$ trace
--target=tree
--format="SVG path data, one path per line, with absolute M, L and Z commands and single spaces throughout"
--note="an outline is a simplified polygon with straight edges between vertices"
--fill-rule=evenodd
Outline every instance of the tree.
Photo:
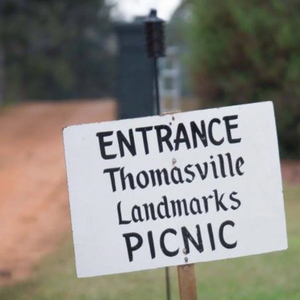
M 178 53 L 178 57 L 180 64 L 181 88 L 181 92 L 182 96 L 187 97 L 191 97 L 191 77 L 188 71 L 187 64 L 187 59 L 189 56 L 190 51 L 189 49 L 187 35 L 187 28 L 190 21 L 190 3 L 187 1 L 182 1 L 179 5 L 175 10 L 172 15 L 169 22 L 167 22 L 166 27 L 166 46 L 176 46 Z
M 2 24 L 0 34 L 5 55 L 5 75 L 8 83 L 6 87 L 7 96 L 21 97 L 27 99 L 57 99 L 75 97 L 98 97 L 111 93 L 113 70 L 113 55 L 106 45 L 112 31 L 109 18 L 110 7 L 106 5 L 104 0 L 81 0 L 73 1 L 69 0 L 59 1 L 35 0 L 28 1 L 22 0 L 3 0 L 1 6 Z M 16 92 L 15 96 L 12 91 Z
M 213 106 L 237 104 L 256 101 L 273 100 L 275 104 L 280 145 L 282 156 L 295 156 L 300 154 L 300 88 L 299 84 L 300 72 L 300 58 L 298 54 L 300 43 L 299 21 L 300 17 L 300 2 L 295 0 L 263 0 L 257 1 L 209 0 L 194 0 L 192 14 L 192 24 L 190 28 L 192 55 L 192 68 L 199 97 L 206 106 Z

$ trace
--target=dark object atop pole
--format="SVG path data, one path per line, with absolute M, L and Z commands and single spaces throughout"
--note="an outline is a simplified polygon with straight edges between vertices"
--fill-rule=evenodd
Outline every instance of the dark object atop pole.
M 160 110 L 159 87 L 158 77 L 158 73 L 157 58 L 165 56 L 165 35 L 164 30 L 165 26 L 165 22 L 157 17 L 157 12 L 155 9 L 151 9 L 149 16 L 145 18 L 144 22 L 145 24 L 146 41 L 147 53 L 149 58 L 153 58 L 154 76 L 154 84 L 156 104 L 156 111 L 159 116 L 161 114 Z
M 157 17 L 157 12 L 154 8 L 150 12 L 149 16 L 145 18 L 146 43 L 147 45 L 147 53 L 149 58 L 156 58 L 160 57 L 165 56 L 165 33 L 164 35 L 165 22 Z
M 159 84 L 158 77 L 158 73 L 157 58 L 165 56 L 165 35 L 164 31 L 165 27 L 165 22 L 157 17 L 157 12 L 155 9 L 151 9 L 149 16 L 144 20 L 145 24 L 147 54 L 149 58 L 153 58 L 154 80 L 154 85 L 156 104 L 156 111 L 157 115 L 161 115 L 160 107 Z M 167 266 L 165 269 L 166 291 L 166 296 L 167 300 L 171 300 L 171 293 L 170 282 L 169 269 Z

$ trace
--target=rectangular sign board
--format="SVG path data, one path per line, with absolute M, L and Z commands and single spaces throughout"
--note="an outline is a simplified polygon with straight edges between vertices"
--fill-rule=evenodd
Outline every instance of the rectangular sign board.
M 274 110 L 272 102 L 259 103 L 149 117 L 72 126 L 65 128 L 63 132 L 77 273 L 78 277 L 85 277 L 126 272 L 251 255 L 286 249 L 287 241 L 282 186 Z

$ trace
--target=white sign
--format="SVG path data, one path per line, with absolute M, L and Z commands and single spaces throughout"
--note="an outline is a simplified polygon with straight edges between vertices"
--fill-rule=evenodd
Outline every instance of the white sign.
M 78 277 L 85 277 L 125 272 L 250 255 L 286 249 L 287 241 L 282 186 L 274 112 L 272 102 L 260 103 L 150 117 L 65 127 L 63 132 L 77 273 Z

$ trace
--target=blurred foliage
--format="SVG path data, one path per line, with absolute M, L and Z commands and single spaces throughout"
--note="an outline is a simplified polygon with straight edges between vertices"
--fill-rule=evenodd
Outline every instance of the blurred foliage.
M 237 104 L 268 100 L 273 100 L 275 107 L 281 153 L 282 157 L 299 157 L 300 151 L 300 25 L 300 2 L 296 0 L 259 0 L 249 1 L 219 0 L 195 0 L 187 2 L 192 2 L 192 21 L 190 27 L 190 38 L 192 54 L 191 66 L 198 95 L 206 107 Z
M 104 96 L 111 93 L 114 73 L 114 60 L 111 49 L 109 48 L 112 29 L 109 19 L 110 7 L 106 5 L 104 0 L 66 0 L 62 1 L 34 0 L 29 1 L 19 0 L 2 0 L 0 6 L 0 49 L 3 58 L 0 68 L 3 73 L 2 93 L 6 99 L 12 98 L 29 99 L 54 99 Z
M 192 92 L 190 71 L 188 71 L 187 62 L 189 55 L 189 50 L 187 36 L 186 34 L 190 18 L 190 6 L 188 2 L 184 1 L 179 4 L 179 5 L 175 10 L 170 19 L 166 25 L 166 47 L 177 47 L 178 53 L 178 58 L 180 63 L 181 81 L 181 95 L 186 98 L 183 101 L 191 98 L 193 94 Z
M 167 24 L 166 29 L 166 44 L 169 45 L 178 45 L 182 46 L 187 47 L 186 30 L 187 24 L 190 17 L 189 8 L 189 4 L 185 2 L 181 2 L 177 8 L 176 8 Z

